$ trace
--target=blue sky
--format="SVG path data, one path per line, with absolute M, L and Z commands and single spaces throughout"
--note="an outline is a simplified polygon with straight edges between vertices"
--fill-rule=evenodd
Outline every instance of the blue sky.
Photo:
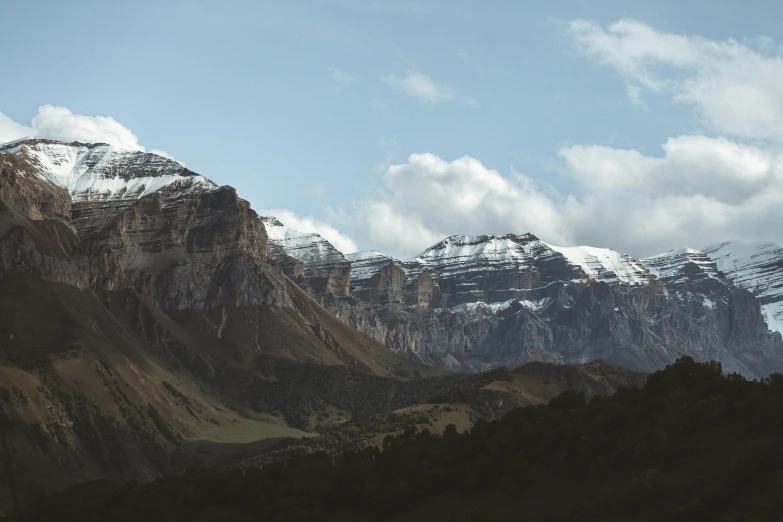
M 273 209 L 286 224 L 321 232 L 344 250 L 374 248 L 407 258 L 448 234 L 531 232 L 550 242 L 611 247 L 641 256 L 685 245 L 697 247 L 732 237 L 780 241 L 781 128 L 766 117 L 783 115 L 783 67 L 780 60 L 782 3 L 762 1 L 565 1 L 561 2 L 359 1 L 246 2 L 242 1 L 17 2 L 3 1 L 4 30 L 0 33 L 3 79 L 0 83 L 0 134 L 13 121 L 45 137 L 74 136 L 75 119 L 52 125 L 38 107 L 65 107 L 75 115 L 111 117 L 133 133 L 147 150 L 162 150 L 220 184 L 230 184 L 257 209 Z

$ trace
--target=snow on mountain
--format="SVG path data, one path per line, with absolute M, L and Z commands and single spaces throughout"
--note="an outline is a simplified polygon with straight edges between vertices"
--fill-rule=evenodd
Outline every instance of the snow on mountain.
M 718 278 L 718 269 L 713 260 L 708 257 L 703 251 L 687 248 L 682 248 L 646 258 L 641 260 L 641 264 L 651 273 L 661 280 L 665 281 L 680 277 L 683 267 L 687 264 L 691 263 L 699 268 L 707 277 Z
M 331 261 L 345 261 L 345 257 L 326 240 L 317 233 L 300 232 L 287 227 L 274 217 L 265 216 L 261 218 L 265 225 L 270 243 L 274 243 L 284 247 L 286 254 L 306 264 L 318 264 Z
M 580 267 L 589 278 L 597 281 L 616 282 L 634 285 L 647 283 L 652 277 L 649 270 L 638 260 L 629 256 L 610 249 L 583 246 L 571 247 L 560 247 L 545 243 L 552 250 L 561 254 L 571 263 Z
M 580 269 L 587 279 L 606 282 L 617 282 L 627 284 L 644 284 L 651 279 L 651 275 L 636 259 L 609 249 L 581 246 L 575 247 L 560 247 L 543 242 L 531 234 L 517 235 L 509 234 L 504 236 L 452 236 L 431 247 L 406 265 L 413 267 L 417 264 L 426 267 L 430 267 L 433 272 L 441 276 L 475 270 L 519 268 L 523 269 L 538 261 L 544 261 L 561 256 L 573 267 Z
M 451 236 L 434 245 L 412 260 L 405 263 L 407 268 L 412 272 L 421 271 L 424 267 L 434 269 L 439 276 L 445 276 L 477 269 L 484 270 L 491 268 L 515 267 L 528 264 L 530 260 L 534 258 L 539 245 L 538 239 L 531 235 L 518 236 L 510 234 L 505 236 Z
M 343 295 L 349 292 L 350 285 L 351 263 L 328 241 L 316 233 L 296 231 L 286 226 L 276 218 L 271 216 L 261 217 L 268 235 L 269 255 L 283 270 L 290 278 L 295 279 L 299 272 L 289 261 L 293 259 L 301 263 L 301 274 L 308 280 L 311 287 L 317 290 L 327 289 L 337 295 Z
M 730 241 L 705 248 L 705 254 L 716 263 L 718 269 L 722 272 L 735 284 L 755 294 L 761 305 L 763 313 L 770 330 L 783 333 L 783 248 L 773 243 L 749 243 L 738 241 Z
M 211 181 L 189 170 L 176 161 L 155 154 L 126 150 L 103 144 L 66 143 L 37 139 L 26 139 L 0 145 L 0 154 L 20 153 L 31 162 L 39 176 L 69 191 L 74 201 L 98 201 L 120 199 L 137 199 L 157 191 L 164 190 L 185 193 L 195 190 L 214 190 L 218 186 Z
M 350 261 L 352 266 L 351 277 L 352 284 L 361 284 L 362 281 L 368 280 L 390 263 L 399 261 L 376 250 L 372 250 L 348 254 L 344 257 Z

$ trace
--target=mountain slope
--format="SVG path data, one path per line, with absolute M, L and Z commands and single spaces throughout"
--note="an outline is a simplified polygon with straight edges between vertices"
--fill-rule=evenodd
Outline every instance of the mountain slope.
M 607 249 L 587 247 L 557 247 L 528 234 L 500 236 L 451 236 L 411 260 L 402 262 L 375 251 L 347 254 L 353 269 L 350 297 L 323 293 L 318 297 L 333 314 L 394 350 L 431 365 L 454 371 L 473 371 L 503 365 L 515 366 L 530 361 L 577 363 L 600 359 L 650 372 L 686 354 L 700 360 L 720 360 L 726 369 L 750 376 L 761 376 L 783 368 L 783 340 L 770 331 L 759 301 L 740 284 L 725 276 L 706 253 L 688 248 L 641 260 Z
M 223 472 L 196 470 L 132 489 L 120 484 L 107 484 L 68 492 L 36 505 L 15 520 L 57 519 L 84 521 L 181 520 L 276 520 L 345 521 L 386 520 L 400 522 L 464 521 L 524 521 L 541 522 L 556 520 L 626 522 L 681 521 L 777 521 L 783 508 L 780 490 L 783 438 L 780 416 L 783 392 L 780 375 L 760 383 L 722 374 L 719 364 L 700 364 L 686 358 L 648 377 L 643 388 L 622 388 L 612 395 L 587 401 L 579 393 L 565 392 L 546 405 L 515 409 L 500 420 L 478 424 L 466 433 L 451 426 L 441 432 L 410 429 L 384 440 L 381 448 L 347 452 L 334 459 L 321 452 L 264 468 Z
M 350 285 L 351 263 L 327 241 L 317 234 L 298 232 L 287 227 L 273 217 L 262 217 L 269 239 L 269 250 L 271 259 L 279 266 L 288 277 L 301 284 L 306 282 L 307 288 L 316 293 L 331 293 L 337 295 L 348 295 Z
M 762 311 L 770 329 L 783 334 L 783 248 L 773 243 L 746 243 L 738 241 L 731 241 L 703 249 L 706 255 L 715 262 L 718 269 L 722 272 L 736 285 L 749 291 L 755 295 L 761 304 Z
M 74 201 L 103 201 L 113 199 L 137 199 L 159 191 L 186 193 L 195 190 L 213 190 L 219 188 L 213 182 L 189 170 L 176 161 L 155 154 L 125 150 L 103 144 L 64 143 L 39 139 L 28 139 L 0 145 L 0 154 L 15 154 L 23 156 L 32 164 L 37 175 L 68 191 Z
M 171 469 L 170 452 L 190 439 L 243 437 L 251 439 L 304 434 L 288 425 L 287 405 L 272 397 L 247 395 L 245 388 L 292 374 L 307 379 L 322 367 L 346 368 L 372 378 L 415 375 L 429 371 L 386 349 L 376 341 L 336 320 L 317 302 L 269 262 L 265 225 L 231 187 L 218 187 L 168 159 L 96 145 L 66 144 L 34 140 L 0 148 L 0 362 L 0 404 L 12 451 L 17 483 L 34 482 L 47 489 L 99 477 L 150 479 Z M 314 412 L 332 411 L 349 418 L 350 414 L 323 400 Z M 301 427 L 317 426 L 321 419 L 307 419 Z M 126 185 L 105 190 L 106 180 Z

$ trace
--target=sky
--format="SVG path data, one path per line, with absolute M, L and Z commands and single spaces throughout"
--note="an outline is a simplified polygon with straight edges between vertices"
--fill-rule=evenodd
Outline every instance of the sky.
M 686 246 L 699 249 L 729 239 L 783 242 L 783 3 L 764 0 L 553 1 L 547 2 L 432 0 L 231 1 L 181 0 L 106 2 L 79 0 L 65 2 L 0 0 L 3 22 L 0 43 L 0 142 L 30 136 L 64 140 L 96 141 L 170 156 L 219 184 L 231 185 L 262 214 L 273 214 L 292 229 L 319 232 L 343 252 L 372 249 L 409 259 L 448 235 L 531 233 L 552 244 L 600 246 L 642 257 Z

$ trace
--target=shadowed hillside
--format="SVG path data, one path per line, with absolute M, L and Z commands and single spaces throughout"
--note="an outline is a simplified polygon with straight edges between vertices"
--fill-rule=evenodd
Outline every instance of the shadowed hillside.
M 355 521 L 365 520 L 422 521 L 662 521 L 774 521 L 783 511 L 781 466 L 783 462 L 783 378 L 776 374 L 761 382 L 722 374 L 719 363 L 697 363 L 687 357 L 649 377 L 643 389 L 623 387 L 611 396 L 596 396 L 587 402 L 583 394 L 569 390 L 544 405 L 514 409 L 501 420 L 479 423 L 463 434 L 450 425 L 440 434 L 410 428 L 384 440 L 382 446 L 330 456 L 325 451 L 259 467 L 222 473 L 195 470 L 141 486 L 102 483 L 66 492 L 12 520 L 41 520 L 56 516 L 60 520 L 197 520 Z

